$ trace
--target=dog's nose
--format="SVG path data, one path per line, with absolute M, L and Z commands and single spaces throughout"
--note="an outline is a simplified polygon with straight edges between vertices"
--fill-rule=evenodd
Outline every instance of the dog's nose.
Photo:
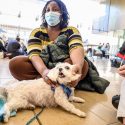
M 62 71 L 64 69 L 60 68 L 59 67 L 59 71 Z

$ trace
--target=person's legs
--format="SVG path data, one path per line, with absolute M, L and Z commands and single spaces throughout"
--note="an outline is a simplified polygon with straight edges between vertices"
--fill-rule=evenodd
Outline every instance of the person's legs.
M 105 57 L 105 52 L 106 51 L 102 50 L 102 57 Z
M 120 98 L 118 107 L 117 116 L 120 121 L 125 125 L 125 80 L 124 80 L 121 85 L 120 94 Z
M 10 60 L 9 64 L 9 68 L 11 73 L 13 77 L 19 80 L 26 80 L 38 78 L 40 75 L 36 70 L 27 56 L 16 56 L 18 57 L 14 57 L 14 58 Z

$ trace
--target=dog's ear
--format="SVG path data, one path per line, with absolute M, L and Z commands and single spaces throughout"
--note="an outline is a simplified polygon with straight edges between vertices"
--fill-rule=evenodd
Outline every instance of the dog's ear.
M 57 80 L 58 74 L 58 70 L 56 68 L 52 68 L 54 69 L 51 69 L 47 75 L 49 78 L 50 80 L 51 78 L 51 80 L 56 82 Z

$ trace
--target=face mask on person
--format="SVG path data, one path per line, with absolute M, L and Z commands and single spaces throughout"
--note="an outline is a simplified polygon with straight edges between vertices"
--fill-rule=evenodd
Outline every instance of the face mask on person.
M 60 23 L 60 15 L 62 15 L 58 12 L 54 12 L 50 11 L 50 12 L 45 13 L 45 19 L 48 25 L 51 26 L 55 26 Z

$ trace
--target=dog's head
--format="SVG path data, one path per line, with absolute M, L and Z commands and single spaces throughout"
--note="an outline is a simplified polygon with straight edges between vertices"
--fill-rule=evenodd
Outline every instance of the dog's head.
M 61 84 L 62 83 L 66 85 L 72 81 L 74 81 L 78 79 L 79 77 L 80 79 L 81 74 L 79 74 L 75 73 L 73 69 L 75 65 L 72 65 L 68 63 L 58 63 L 55 68 L 51 69 L 49 72 L 47 76 L 50 77 L 48 78 L 55 82 L 57 82 Z

